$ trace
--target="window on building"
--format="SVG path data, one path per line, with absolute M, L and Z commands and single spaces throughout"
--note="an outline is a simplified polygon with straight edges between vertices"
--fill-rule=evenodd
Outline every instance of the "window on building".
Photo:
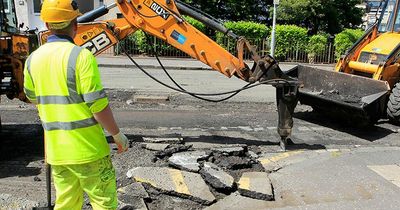
M 40 14 L 42 0 L 33 0 L 33 10 L 35 14 Z

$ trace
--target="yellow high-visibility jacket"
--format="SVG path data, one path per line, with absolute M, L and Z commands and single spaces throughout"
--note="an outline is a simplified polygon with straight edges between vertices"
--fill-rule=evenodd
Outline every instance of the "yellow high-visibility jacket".
M 48 37 L 48 42 L 40 47 L 29 56 L 26 62 L 24 72 L 24 91 L 28 99 L 37 104 L 39 115 L 45 132 L 46 144 L 47 162 L 54 165 L 81 164 L 94 161 L 109 155 L 110 151 L 101 125 L 94 119 L 93 114 L 101 111 L 108 106 L 108 100 L 102 86 L 99 72 L 96 60 L 92 53 L 88 50 L 75 45 L 70 37 L 59 35 L 53 35 Z

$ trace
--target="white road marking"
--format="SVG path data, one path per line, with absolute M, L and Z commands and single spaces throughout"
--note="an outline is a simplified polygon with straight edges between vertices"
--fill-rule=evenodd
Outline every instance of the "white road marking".
M 307 127 L 303 126 L 299 126 L 298 129 L 300 131 L 311 131 L 311 129 Z
M 396 165 L 374 165 L 370 166 L 366 166 L 387 180 L 391 182 L 397 186 L 400 187 L 400 166 Z

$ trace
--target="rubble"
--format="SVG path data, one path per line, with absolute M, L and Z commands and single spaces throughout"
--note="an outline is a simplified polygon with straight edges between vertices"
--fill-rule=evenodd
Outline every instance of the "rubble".
M 124 187 L 118 189 L 117 192 L 123 196 L 136 197 L 142 198 L 144 199 L 148 199 L 150 198 L 147 192 L 141 183 L 135 182 L 133 183 L 128 185 Z
M 141 182 L 155 188 L 161 192 L 167 194 L 174 195 L 189 199 L 202 204 L 208 205 L 215 201 L 216 198 L 214 196 L 210 191 L 208 186 L 199 174 L 162 167 L 138 167 L 133 169 L 132 169 L 127 172 L 127 177 L 132 178 L 136 181 Z
M 240 146 L 242 147 L 226 147 L 213 149 L 213 152 L 220 153 L 223 155 L 228 156 L 240 156 L 244 155 L 244 154 L 247 149 L 247 145 L 246 147 Z
M 248 145 L 244 144 L 226 144 L 214 143 L 202 142 L 190 141 L 190 144 L 192 144 L 194 149 L 209 149 L 220 148 L 237 147 L 245 147 Z
M 202 170 L 201 168 L 200 173 L 203 177 L 205 181 L 213 187 L 219 190 L 230 191 L 231 191 L 234 186 L 234 178 L 230 175 L 221 169 L 221 168 L 214 164 L 209 162 L 205 162 L 203 165 Z
M 258 156 L 255 152 L 251 151 L 248 151 L 248 156 L 253 159 L 255 160 L 259 158 L 259 154 Z
M 263 172 L 244 172 L 238 183 L 238 190 L 241 195 L 256 199 L 265 200 L 269 201 L 274 199 L 273 198 L 273 192 L 271 183 L 267 173 Z
M 189 145 L 173 144 L 175 145 L 170 145 L 164 150 L 156 152 L 155 156 L 158 158 L 164 158 L 166 156 L 170 156 L 175 153 L 183 151 L 185 151 L 189 150 L 192 146 L 193 145 Z
M 168 160 L 169 164 L 180 169 L 185 170 L 191 172 L 198 172 L 200 169 L 200 164 L 196 161 L 207 159 L 210 155 L 211 154 L 204 152 L 206 151 L 194 151 L 190 152 L 174 153 Z
M 215 164 L 225 169 L 234 169 L 232 170 L 247 168 L 251 168 L 252 166 L 252 161 L 246 157 L 230 156 L 226 156 L 220 155 L 222 156 L 214 156 L 214 164 Z
M 120 207 L 117 209 L 124 210 L 148 210 L 146 204 L 142 198 L 135 197 L 128 199 L 128 200 L 123 197 L 120 197 L 119 204 Z
M 145 143 L 141 144 L 141 147 L 152 151 L 161 151 L 166 149 L 170 144 L 162 143 Z
M 143 137 L 143 141 L 149 143 L 161 143 L 176 144 L 184 142 L 182 137 Z

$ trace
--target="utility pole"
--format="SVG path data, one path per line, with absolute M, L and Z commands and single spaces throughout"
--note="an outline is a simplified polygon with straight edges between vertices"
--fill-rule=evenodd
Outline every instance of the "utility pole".
M 273 3 L 274 8 L 273 11 L 273 23 L 271 37 L 271 43 L 270 47 L 271 45 L 270 54 L 273 58 L 274 57 L 275 51 L 275 42 L 276 44 L 275 37 L 276 23 L 276 19 L 277 7 L 279 4 L 279 0 L 274 0 Z

